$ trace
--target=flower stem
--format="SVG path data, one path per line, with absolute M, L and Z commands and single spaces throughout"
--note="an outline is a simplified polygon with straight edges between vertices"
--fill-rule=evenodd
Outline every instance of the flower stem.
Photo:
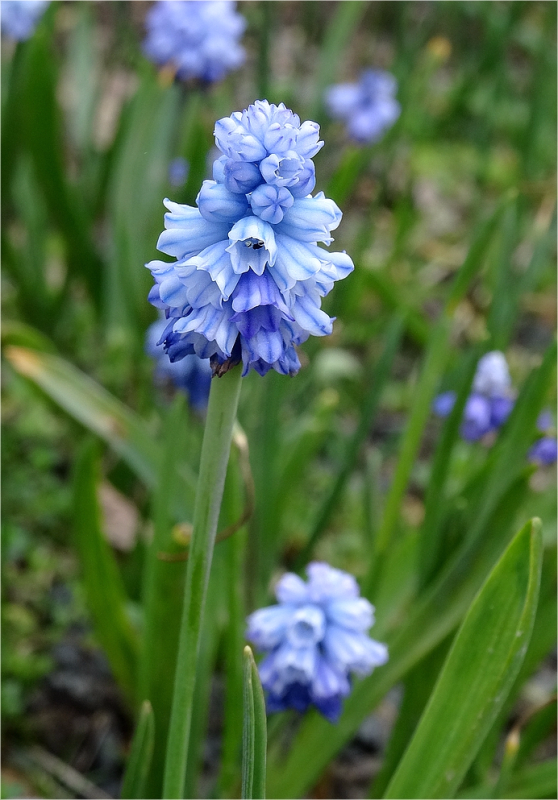
M 217 526 L 230 448 L 233 424 L 235 419 L 241 384 L 241 370 L 237 368 L 231 370 L 222 377 L 213 379 L 210 394 L 203 442 L 194 513 L 192 538 L 188 562 L 172 709 L 166 759 L 163 798 L 182 798 L 185 779 L 200 632 Z

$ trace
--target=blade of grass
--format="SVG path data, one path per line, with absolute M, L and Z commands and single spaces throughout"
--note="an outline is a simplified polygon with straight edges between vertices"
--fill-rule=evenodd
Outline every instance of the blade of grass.
M 493 349 L 504 350 L 507 346 L 517 318 L 517 308 L 519 300 L 518 290 L 521 284 L 514 274 L 512 267 L 512 260 L 513 252 L 517 244 L 518 219 L 517 202 L 509 204 L 505 210 L 499 234 L 499 241 L 494 265 L 493 294 L 487 321 L 487 327 L 491 337 Z
M 147 796 L 146 791 L 147 778 L 152 759 L 155 735 L 155 727 L 153 710 L 149 701 L 145 700 L 142 704 L 136 728 L 134 735 L 122 786 L 121 797 L 131 800 L 139 800 Z
M 265 784 L 267 737 L 266 731 L 267 727 L 264 696 L 257 668 L 250 647 L 246 646 L 244 650 L 244 686 L 243 690 L 244 704 L 243 739 L 242 774 L 242 788 L 241 797 L 245 800 L 264 800 L 266 796 L 265 789 Z
M 157 558 L 160 552 L 171 553 L 182 552 L 182 548 L 175 542 L 172 535 L 173 517 L 172 499 L 180 489 L 177 464 L 184 445 L 185 399 L 180 396 L 175 401 L 166 419 L 162 434 L 162 444 L 158 474 L 159 479 L 154 493 L 152 510 L 154 526 L 153 535 L 146 556 L 142 603 L 144 610 L 144 626 L 139 675 L 139 697 L 149 699 L 154 709 L 155 721 L 155 738 L 152 765 L 146 787 L 146 797 L 161 797 L 168 727 L 170 718 L 172 698 L 172 683 L 168 676 L 174 674 L 178 647 L 179 625 L 185 577 L 186 561 L 164 561 Z
M 5 349 L 5 355 L 17 372 L 29 379 L 34 383 L 71 416 L 101 438 L 124 459 L 136 474 L 150 487 L 156 486 L 160 460 L 160 449 L 142 419 L 89 377 L 57 355 L 32 350 L 20 347 L 10 346 Z M 181 463 L 180 470 L 182 481 L 178 510 L 183 515 L 192 505 L 191 499 L 195 488 L 195 478 L 186 464 Z
M 480 353 L 476 348 L 469 355 L 460 371 L 460 385 L 456 386 L 457 395 L 455 405 L 445 423 L 435 452 L 425 500 L 425 508 L 424 519 L 419 532 L 419 569 L 421 585 L 427 585 L 439 565 L 440 554 L 442 545 L 442 522 L 446 508 L 444 500 L 446 495 L 446 486 L 453 449 L 458 439 L 463 411 L 468 396 Z
M 79 454 L 75 470 L 73 499 L 75 540 L 80 560 L 88 606 L 92 616 L 96 635 L 106 654 L 115 676 L 130 702 L 135 698 L 138 651 L 138 640 L 126 615 L 126 594 L 116 562 L 108 544 L 102 533 L 100 513 L 96 492 L 98 480 L 98 466 L 97 443 L 88 441 Z

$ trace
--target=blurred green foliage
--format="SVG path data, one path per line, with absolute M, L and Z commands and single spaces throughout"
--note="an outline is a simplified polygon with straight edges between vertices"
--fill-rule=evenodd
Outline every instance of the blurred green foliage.
M 171 686 L 176 648 L 177 618 L 184 573 L 184 539 L 191 517 L 203 421 L 152 383 L 152 366 L 143 349 L 145 330 L 156 314 L 146 300 L 151 278 L 142 265 L 155 256 L 165 197 L 192 204 L 207 170 L 214 122 L 263 95 L 321 123 L 325 146 L 316 158 L 317 186 L 341 205 L 344 215 L 335 243 L 354 257 L 356 271 L 327 298 L 325 309 L 337 318 L 332 336 L 303 346 L 297 379 L 251 375 L 244 380 L 239 420 L 246 432 L 256 505 L 246 528 L 216 547 L 202 665 L 206 679 L 198 687 L 194 715 L 198 735 L 190 749 L 189 792 L 212 791 L 217 775 L 198 783 L 213 674 L 226 682 L 224 753 L 218 782 L 221 796 L 234 796 L 240 786 L 240 764 L 243 611 L 270 602 L 272 579 L 314 557 L 355 573 L 377 608 L 377 637 L 390 641 L 391 662 L 357 687 L 337 729 L 309 714 L 293 741 L 289 714 L 270 724 L 269 789 L 276 796 L 303 796 L 323 776 L 325 797 L 333 789 L 326 767 L 392 685 L 401 682 L 406 693 L 386 760 L 372 792 L 384 792 L 422 714 L 452 639 L 478 590 L 518 529 L 532 516 L 541 516 L 544 550 L 541 590 L 533 639 L 509 698 L 459 787 L 457 796 L 484 796 L 498 791 L 499 745 L 529 680 L 553 647 L 555 631 L 555 472 L 533 469 L 525 461 L 538 410 L 554 403 L 556 106 L 555 6 L 554 2 L 245 2 L 247 65 L 210 90 L 167 84 L 140 53 L 146 3 L 53 2 L 31 40 L 16 46 L 7 43 L 2 52 L 2 300 L 6 362 L 3 395 L 3 710 L 6 734 L 28 744 L 35 735 L 25 713 L 37 682 L 52 669 L 51 647 L 76 625 L 97 623 L 92 640 L 108 646 L 90 590 L 96 578 L 77 562 L 79 526 L 72 523 L 72 477 L 86 429 L 104 442 L 99 471 L 137 510 L 136 538 L 127 552 L 105 549 L 119 597 L 121 626 L 144 643 L 137 687 L 126 677 L 131 714 L 151 692 L 155 731 L 150 796 L 158 796 Z M 495 348 L 505 350 L 520 400 L 493 447 L 460 441 L 458 411 L 442 425 L 428 414 L 436 391 L 455 387 L 465 401 L 478 355 Z M 389 69 L 398 79 L 402 116 L 379 143 L 360 149 L 347 141 L 342 126 L 327 119 L 320 94 L 328 83 L 354 79 L 366 65 Z M 539 711 L 525 729 L 525 752 L 508 775 L 509 797 L 551 797 L 548 763 L 531 757 L 552 734 L 552 720 Z M 249 492 L 241 444 L 233 448 L 220 530 L 240 518 Z M 190 161 L 189 181 L 179 190 L 168 184 L 167 164 L 179 154 Z M 78 472 L 73 496 L 94 499 L 99 480 Z M 146 646 L 164 628 L 164 647 Z M 285 762 L 284 741 L 295 744 Z

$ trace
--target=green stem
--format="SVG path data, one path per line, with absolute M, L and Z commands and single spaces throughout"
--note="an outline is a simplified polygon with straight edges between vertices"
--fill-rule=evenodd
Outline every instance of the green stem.
M 165 771 L 163 798 L 179 798 L 183 797 L 196 674 L 196 667 L 200 641 L 200 632 L 214 544 L 230 448 L 233 424 L 235 419 L 241 384 L 241 369 L 235 368 L 220 378 L 212 381 L 203 442 L 194 513 L 192 540 L 188 562 L 182 619 Z

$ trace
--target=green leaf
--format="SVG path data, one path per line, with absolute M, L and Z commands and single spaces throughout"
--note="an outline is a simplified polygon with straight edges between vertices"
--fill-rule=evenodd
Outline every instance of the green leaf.
M 538 606 L 530 643 L 523 663 L 513 686 L 492 727 L 484 742 L 483 746 L 471 768 L 472 774 L 482 781 L 486 778 L 497 756 L 503 732 L 525 685 L 544 659 L 552 653 L 556 643 L 556 619 L 557 615 L 556 600 L 556 548 L 544 548 Z M 522 728 L 520 752 L 517 757 L 517 765 L 523 765 L 529 752 L 528 742 Z M 532 747 L 536 742 L 536 738 L 532 742 Z
M 539 520 L 531 520 L 516 536 L 489 576 L 465 617 L 417 730 L 387 790 L 386 798 L 446 798 L 454 796 L 467 770 L 505 699 L 519 670 L 527 649 L 536 613 L 542 558 L 542 541 Z
M 138 642 L 125 611 L 127 599 L 121 577 L 113 554 L 102 532 L 100 512 L 96 493 L 98 481 L 98 459 L 96 443 L 90 441 L 82 448 L 76 463 L 73 487 L 74 519 L 74 534 L 82 571 L 87 603 L 92 616 L 96 636 L 105 652 L 115 676 L 130 700 L 135 696 Z
M 377 798 L 382 797 L 415 730 L 429 698 L 451 642 L 451 636 L 447 638 L 422 660 L 406 677 L 404 684 L 404 695 L 395 724 L 389 739 L 381 768 L 372 785 L 369 797 Z
M 244 684 L 243 688 L 244 704 L 242 773 L 242 790 L 241 797 L 245 800 L 263 800 L 265 796 L 265 781 L 267 738 L 267 726 L 264 695 L 257 669 L 250 646 L 245 646 L 244 651 Z
M 10 346 L 5 349 L 6 356 L 17 372 L 29 379 L 43 390 L 46 394 L 75 419 L 101 438 L 124 459 L 134 472 L 150 487 L 154 487 L 157 483 L 161 455 L 160 449 L 142 419 L 89 377 L 60 357 L 55 355 L 21 347 Z M 184 463 L 180 468 L 182 480 L 181 488 L 187 490 L 186 508 L 192 508 L 191 499 L 195 490 L 195 478 Z M 184 499 L 180 503 L 180 508 L 184 511 Z
M 136 729 L 134 735 L 122 786 L 121 797 L 130 800 L 139 800 L 147 796 L 145 789 L 153 753 L 155 734 L 155 727 L 153 710 L 149 701 L 145 700 L 142 704 Z

